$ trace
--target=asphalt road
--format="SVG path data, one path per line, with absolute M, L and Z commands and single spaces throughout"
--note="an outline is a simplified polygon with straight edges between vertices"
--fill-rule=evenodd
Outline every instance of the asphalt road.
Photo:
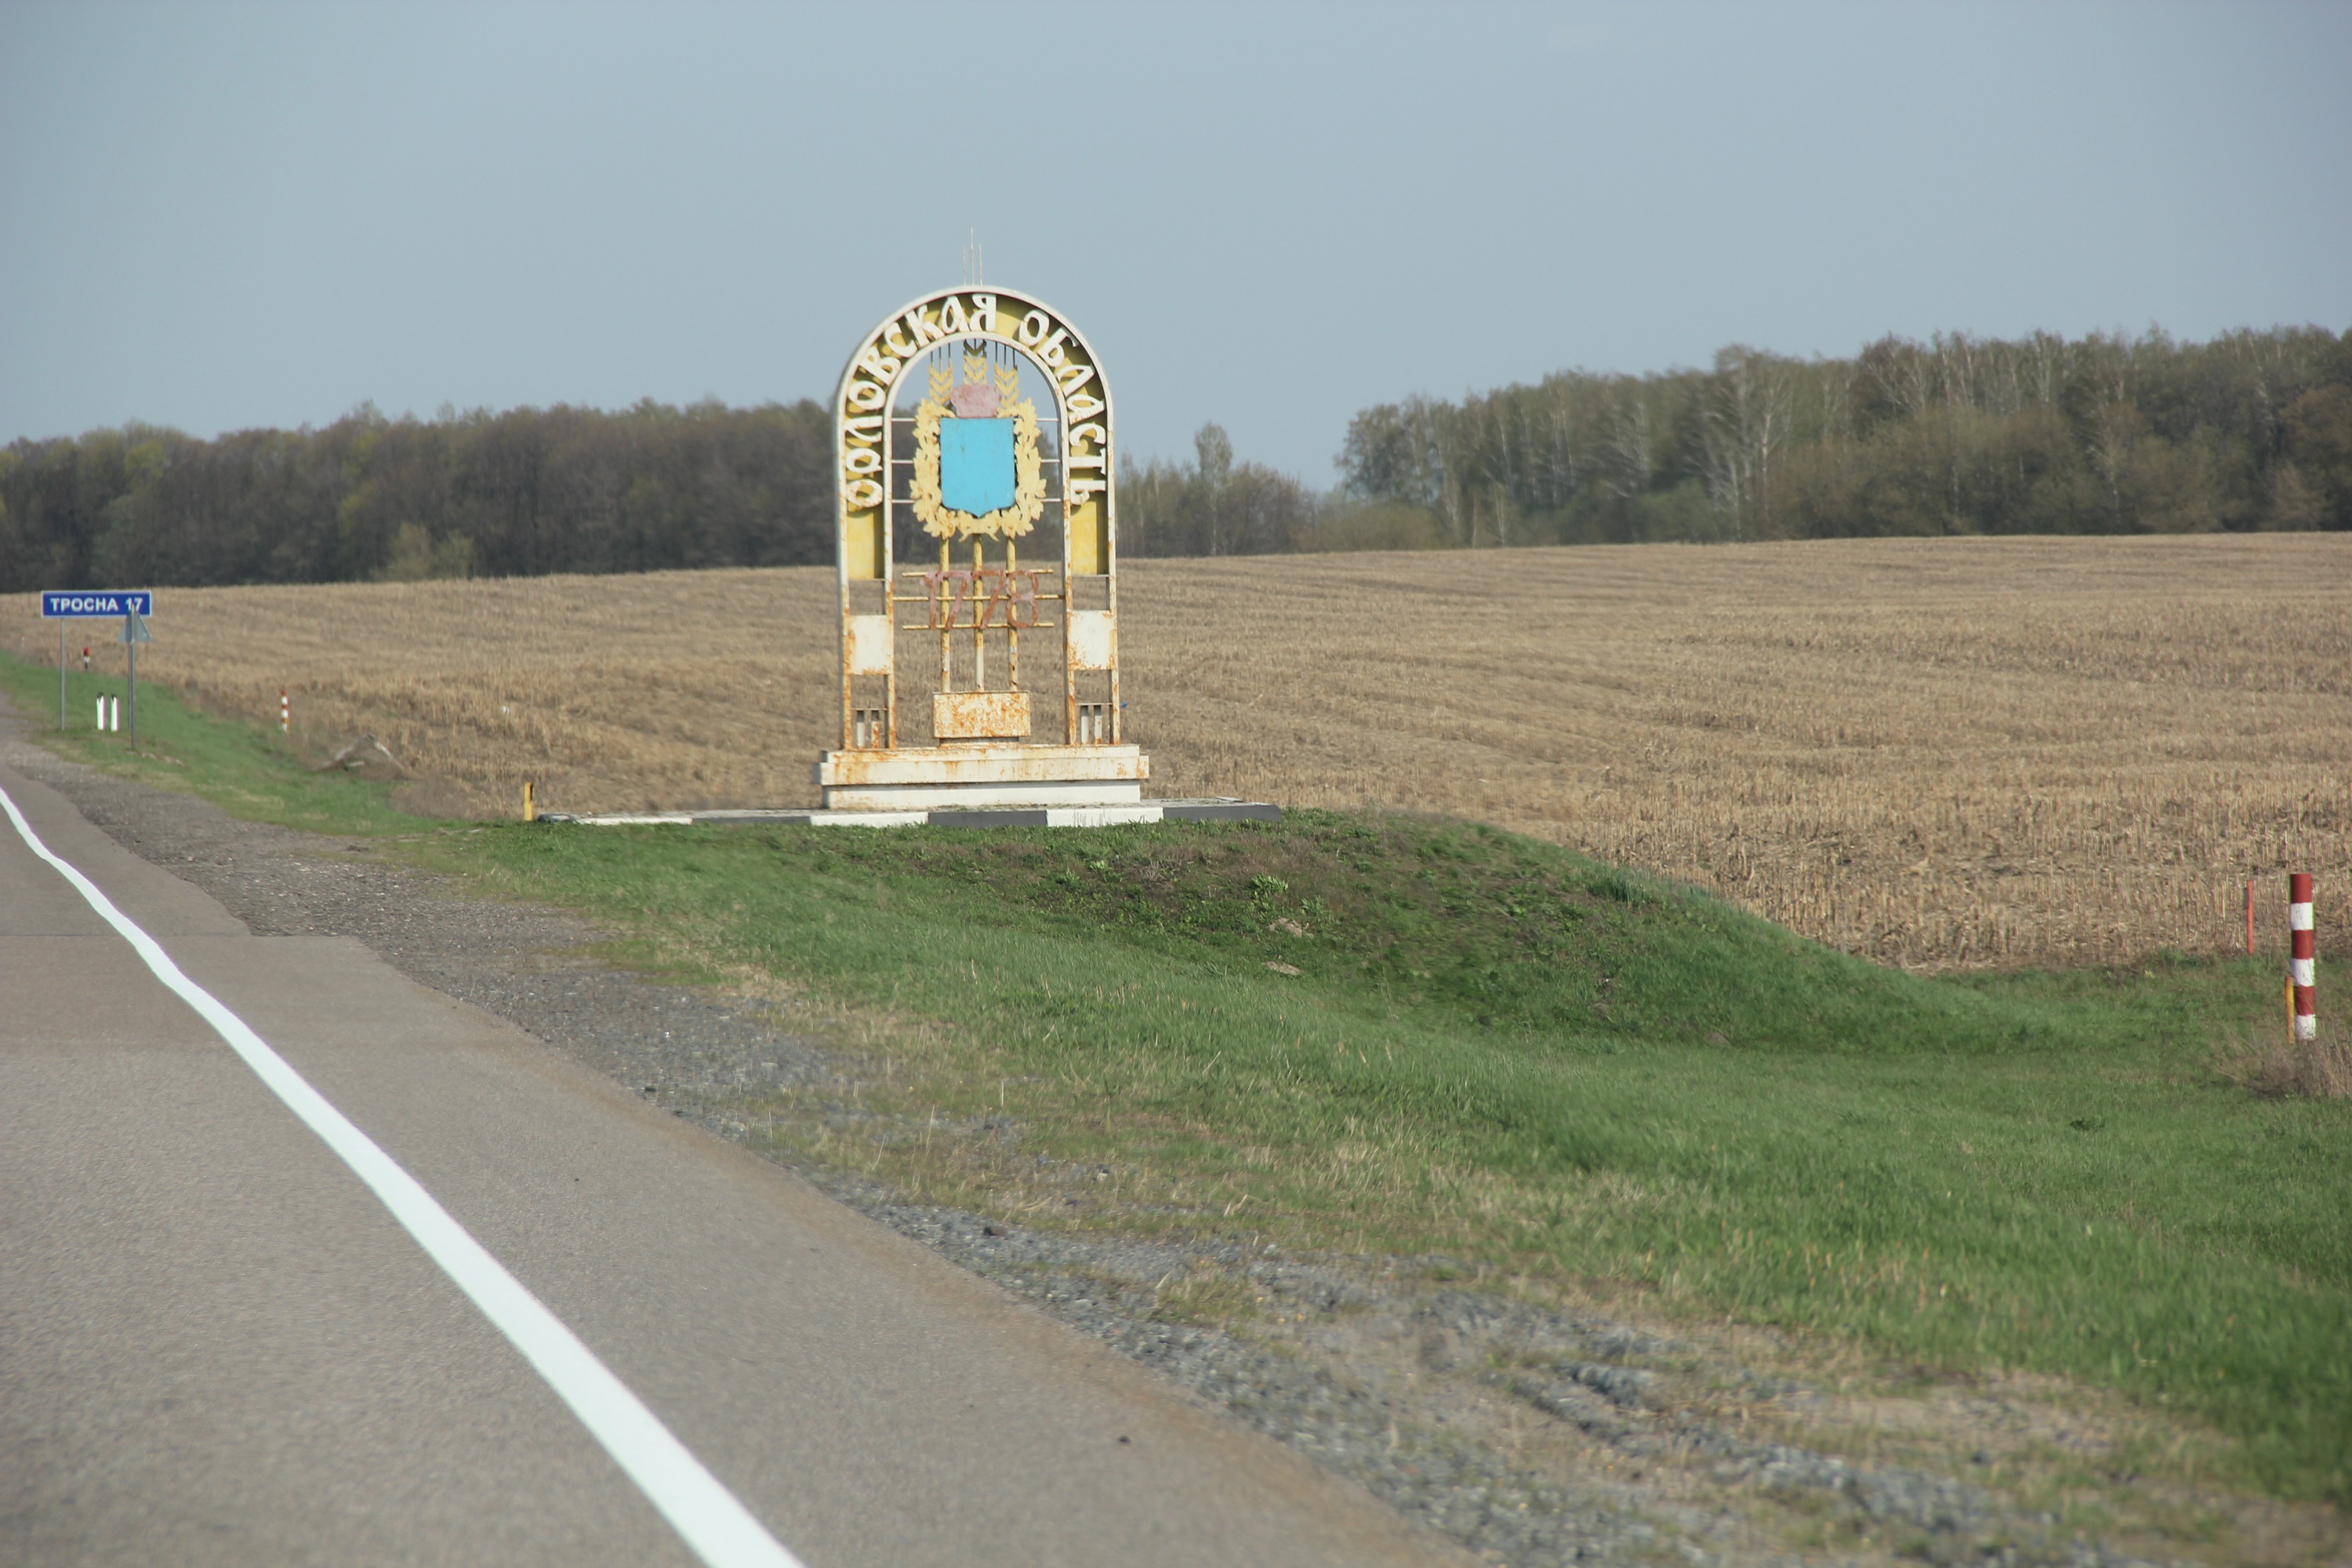
M 0 765 L 0 783 L 38 836 L 415 1179 L 587 1347 L 786 1549 L 813 1568 L 913 1564 L 1379 1564 L 1462 1561 L 1367 1497 L 764 1163 L 646 1105 L 491 1016 L 410 982 L 347 939 L 256 936 L 198 889 L 121 850 L 52 790 Z M 0 819 L 0 1562 L 29 1563 L 693 1563 L 679 1535 L 540 1373 L 367 1188 L 65 879 Z

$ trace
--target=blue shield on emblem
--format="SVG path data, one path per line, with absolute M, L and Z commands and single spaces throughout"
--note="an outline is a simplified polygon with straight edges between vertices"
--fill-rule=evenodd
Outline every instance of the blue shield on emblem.
M 1012 506 L 1015 500 L 1014 421 L 1008 418 L 950 418 L 939 421 L 941 501 L 947 509 L 980 517 Z

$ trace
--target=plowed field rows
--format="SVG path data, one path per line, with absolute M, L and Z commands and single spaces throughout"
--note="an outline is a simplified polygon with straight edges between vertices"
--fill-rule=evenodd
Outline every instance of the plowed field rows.
M 1826 942 L 1914 967 L 2119 962 L 2161 948 L 2222 952 L 2242 942 L 2242 884 L 2257 877 L 2266 944 L 2282 942 L 2279 871 L 2318 872 L 2323 929 L 2340 921 L 2352 873 L 2352 540 L 2326 534 L 2113 540 L 1927 540 L 1134 562 L 1121 591 L 1129 730 L 1153 757 L 1153 794 L 1236 794 L 1296 805 L 1378 805 L 1480 818 L 1700 883 Z M 214 710 L 274 718 L 280 686 L 294 691 L 297 741 L 320 752 L 367 730 L 420 775 L 408 798 L 421 809 L 510 813 L 528 777 L 549 806 L 573 810 L 811 802 L 810 764 L 835 725 L 831 571 L 791 568 L 616 577 L 163 591 L 142 669 Z M 54 658 L 54 636 L 22 595 L 0 606 L 7 644 L 32 659 Z

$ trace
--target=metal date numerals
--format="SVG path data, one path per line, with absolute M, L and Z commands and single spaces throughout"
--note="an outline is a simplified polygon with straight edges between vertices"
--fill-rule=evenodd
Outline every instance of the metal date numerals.
M 946 568 L 901 576 L 900 581 L 921 583 L 924 592 L 893 595 L 898 604 L 924 605 L 927 617 L 920 629 L 1032 628 L 1041 626 L 1040 602 L 1059 597 L 1050 583 L 1040 583 L 1054 576 L 1052 568 Z

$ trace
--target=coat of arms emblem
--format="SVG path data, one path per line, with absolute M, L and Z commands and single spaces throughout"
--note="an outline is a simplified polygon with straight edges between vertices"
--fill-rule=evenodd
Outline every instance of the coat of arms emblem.
M 964 538 L 1015 539 L 1029 534 L 1043 513 L 1047 494 L 1039 455 L 1038 424 L 1033 402 L 1020 398 L 1017 366 L 992 367 L 983 353 L 966 352 L 960 383 L 950 366 L 935 363 L 929 372 L 929 393 L 918 405 L 914 423 L 915 450 L 912 510 L 927 532 L 944 541 Z

